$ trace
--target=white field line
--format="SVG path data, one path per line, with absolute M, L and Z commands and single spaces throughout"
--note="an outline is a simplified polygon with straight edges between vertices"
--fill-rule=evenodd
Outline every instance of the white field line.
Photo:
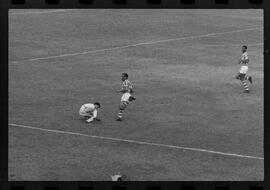
M 253 46 L 262 46 L 265 44 L 261 43 L 256 43 L 252 44 L 208 44 L 202 45 L 204 44 L 200 45 L 194 45 L 200 47 L 200 46 L 207 47 L 229 47 L 233 46 L 240 47 L 243 45 L 247 45 L 248 47 Z
M 141 141 L 124 139 L 109 137 L 98 136 L 85 134 L 73 132 L 57 130 L 48 129 L 35 127 L 28 126 L 24 125 L 14 124 L 10 123 L 9 126 L 24 128 L 35 130 L 43 131 L 48 132 L 64 134 L 71 135 L 81 136 L 91 138 L 120 142 L 130 143 L 142 145 L 156 146 L 160 147 L 185 150 L 200 152 L 203 152 L 212 154 L 216 154 L 226 156 L 236 157 L 253 159 L 260 160 L 264 160 L 264 158 L 263 157 L 259 157 L 253 156 L 243 155 L 231 153 L 227 153 L 216 151 L 209 150 L 197 148 L 193 148 L 178 146 L 162 144 L 157 143 L 145 142 Z
M 22 60 L 10 61 L 12 63 L 16 63 L 24 61 L 32 62 L 33 61 L 43 60 L 59 58 L 64 57 L 72 56 L 83 55 L 92 53 L 96 53 L 101 52 L 115 50 L 123 49 L 133 47 L 145 45 L 150 45 L 160 43 L 176 41 L 190 39 L 194 39 L 198 38 L 209 37 L 217 35 L 228 34 L 241 32 L 248 31 L 257 30 L 261 28 L 259 27 L 252 27 L 254 28 L 249 28 L 240 30 L 228 31 L 227 32 L 211 33 L 200 35 L 191 36 L 176 38 L 161 40 L 149 42 L 145 42 L 133 44 L 128 45 L 102 49 L 86 51 L 82 52 L 78 52 L 74 53 L 64 54 L 52 56 L 42 57 L 35 58 Z
M 9 14 L 11 15 L 20 15 L 35 14 L 44 14 L 49 13 L 64 12 L 73 10 L 71 9 L 66 9 L 64 10 L 53 10 L 43 11 L 39 11 L 25 12 L 13 12 Z

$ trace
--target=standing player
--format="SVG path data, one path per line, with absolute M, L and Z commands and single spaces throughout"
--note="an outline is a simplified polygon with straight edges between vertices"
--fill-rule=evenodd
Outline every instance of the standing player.
M 95 102 L 94 104 L 88 103 L 85 104 L 81 106 L 80 111 L 79 109 L 79 114 L 85 118 L 87 123 L 90 123 L 94 121 L 95 119 L 95 121 L 99 121 L 101 120 L 97 118 L 97 108 L 98 110 L 101 106 L 99 102 Z
M 247 52 L 247 46 L 243 45 L 245 46 L 242 46 L 242 56 L 239 61 L 239 64 L 243 64 L 242 65 L 239 72 L 235 78 L 240 80 L 241 81 L 244 88 L 244 92 L 247 93 L 249 93 L 249 88 L 247 83 L 246 82 L 247 79 L 252 85 L 252 77 L 247 75 L 248 69 L 247 62 L 248 64 L 249 60 Z
M 119 111 L 117 121 L 122 121 L 123 113 L 123 112 L 129 103 L 130 102 L 134 100 L 135 100 L 135 96 L 134 98 L 131 94 L 133 93 L 133 87 L 131 83 L 128 79 L 128 74 L 126 73 L 122 73 L 121 80 L 123 81 L 122 88 L 122 89 L 116 92 L 122 93 L 121 101 L 119 107 Z

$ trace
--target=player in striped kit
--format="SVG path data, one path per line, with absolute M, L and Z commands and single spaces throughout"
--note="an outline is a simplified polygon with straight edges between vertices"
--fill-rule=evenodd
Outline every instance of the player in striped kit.
M 131 83 L 128 79 L 128 74 L 126 73 L 122 73 L 121 80 L 123 81 L 122 88 L 122 89 L 116 92 L 122 93 L 121 101 L 119 107 L 119 111 L 117 121 L 122 121 L 123 113 L 128 104 L 132 101 L 135 100 L 135 97 L 131 95 L 133 92 L 133 87 Z
M 240 60 L 239 59 L 239 64 L 243 64 L 242 65 L 239 72 L 235 78 L 241 81 L 244 88 L 244 92 L 247 93 L 249 93 L 249 87 L 246 81 L 248 80 L 252 85 L 252 77 L 247 75 L 248 69 L 247 62 L 248 64 L 249 60 L 247 52 L 247 46 L 243 45 L 245 46 L 242 46 L 242 56 Z
M 97 111 L 101 106 L 99 102 L 95 102 L 94 104 L 90 103 L 85 103 L 87 104 L 82 105 L 79 111 L 79 114 L 85 118 L 87 123 L 90 123 L 94 121 L 100 121 L 99 117 L 98 119 L 97 116 Z

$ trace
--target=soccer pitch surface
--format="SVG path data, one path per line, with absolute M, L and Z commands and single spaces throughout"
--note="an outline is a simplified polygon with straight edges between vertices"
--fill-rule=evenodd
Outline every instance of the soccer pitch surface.
M 131 181 L 182 180 L 264 180 L 263 139 L 263 14 L 261 10 L 11 10 L 9 21 L 9 180 L 50 180 L 105 181 L 110 180 L 110 175 L 125 174 Z M 121 72 L 128 72 L 130 81 L 134 84 L 136 101 L 131 103 L 124 112 L 124 122 L 116 122 L 120 95 L 115 91 L 121 89 Z M 249 94 L 244 94 L 241 82 L 233 78 L 239 70 L 238 60 L 241 55 L 241 48 L 244 44 L 248 46 L 250 74 L 254 81 Z M 102 106 L 98 113 L 102 121 L 88 124 L 78 115 L 79 107 L 85 103 L 92 103 L 98 100 Z

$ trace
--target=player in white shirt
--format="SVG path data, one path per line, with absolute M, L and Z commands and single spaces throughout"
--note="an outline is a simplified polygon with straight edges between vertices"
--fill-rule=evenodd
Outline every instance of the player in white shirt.
M 251 84 L 252 82 L 252 77 L 247 75 L 248 70 L 248 66 L 247 64 L 249 61 L 247 50 L 247 46 L 243 45 L 245 46 L 242 46 L 242 56 L 239 61 L 239 62 L 237 63 L 242 64 L 240 68 L 239 72 L 235 78 L 240 80 L 241 81 L 244 88 L 244 92 L 248 93 L 249 92 L 249 88 L 247 83 L 246 82 L 247 79 Z
M 116 92 L 122 93 L 121 101 L 119 107 L 119 111 L 117 121 L 122 121 L 123 113 L 126 107 L 128 106 L 129 102 L 130 102 L 136 99 L 132 94 L 133 92 L 133 86 L 129 80 L 128 79 L 128 74 L 126 73 L 122 73 L 121 80 L 123 81 L 122 88 L 122 89 Z
M 81 106 L 80 111 L 79 109 L 79 114 L 85 118 L 87 123 L 93 122 L 94 120 L 96 121 L 100 121 L 99 117 L 98 119 L 97 116 L 97 111 L 101 106 L 99 102 L 95 102 L 94 104 L 90 103 L 87 103 Z

